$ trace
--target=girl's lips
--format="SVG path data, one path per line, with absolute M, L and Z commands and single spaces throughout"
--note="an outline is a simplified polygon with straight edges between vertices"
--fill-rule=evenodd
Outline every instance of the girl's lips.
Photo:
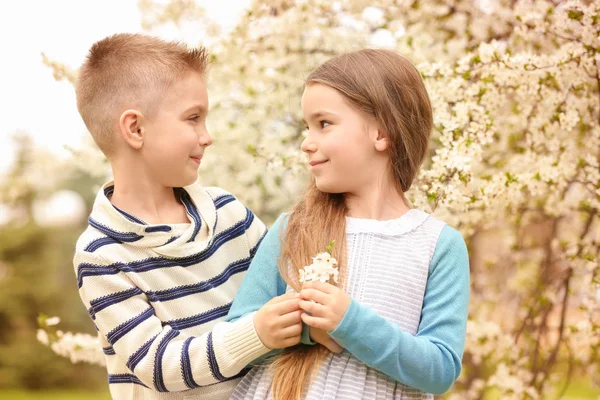
M 190 157 L 195 163 L 199 165 L 201 161 L 201 157 Z
M 324 160 L 320 161 L 313 161 L 309 162 L 310 167 L 313 168 L 320 166 L 326 163 L 329 160 Z

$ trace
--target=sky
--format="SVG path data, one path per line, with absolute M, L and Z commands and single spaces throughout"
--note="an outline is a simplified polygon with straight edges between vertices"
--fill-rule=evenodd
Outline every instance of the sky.
M 67 145 L 77 148 L 88 134 L 76 108 L 74 90 L 71 84 L 65 81 L 58 82 L 53 78 L 51 69 L 42 63 L 42 52 L 52 60 L 64 63 L 75 70 L 83 61 L 89 48 L 94 42 L 114 33 L 125 32 L 142 32 L 140 12 L 137 7 L 137 0 L 14 0 L 0 2 L 0 175 L 10 167 L 15 152 L 11 142 L 12 133 L 25 130 L 33 137 L 36 144 L 58 155 L 69 157 L 69 152 L 63 147 Z M 249 0 L 197 0 L 210 17 L 226 28 L 234 24 Z M 200 32 L 189 29 L 182 33 L 173 27 L 161 30 L 159 35 L 165 39 L 191 41 L 200 39 Z

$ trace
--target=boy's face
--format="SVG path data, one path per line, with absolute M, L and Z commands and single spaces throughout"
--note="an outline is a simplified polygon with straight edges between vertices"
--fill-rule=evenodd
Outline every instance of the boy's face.
M 159 183 L 168 187 L 182 187 L 196 182 L 198 168 L 206 148 L 213 142 L 206 128 L 206 119 L 208 108 L 208 96 L 204 77 L 195 72 L 191 72 L 174 84 L 160 104 L 153 118 L 145 121 L 145 134 L 144 141 L 141 151 L 142 158 L 152 177 Z

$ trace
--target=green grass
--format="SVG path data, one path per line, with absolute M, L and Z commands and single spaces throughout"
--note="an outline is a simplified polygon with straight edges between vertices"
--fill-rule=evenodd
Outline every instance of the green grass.
M 110 395 L 108 389 L 92 392 L 67 390 L 57 391 L 35 391 L 13 390 L 4 390 L 0 389 L 0 399 L 5 400 L 111 400 Z M 589 381 L 573 379 L 561 400 L 597 400 L 600 395 L 600 389 L 591 387 Z M 485 400 L 498 400 L 499 398 L 497 393 L 488 393 Z M 551 396 L 550 399 L 555 399 L 555 396 Z
M 112 400 L 107 388 L 106 391 L 89 392 L 83 391 L 64 390 L 48 391 L 35 391 L 13 390 L 0 390 L 0 399 L 5 400 Z
M 572 379 L 570 384 L 566 391 L 564 396 L 560 399 L 565 400 L 597 400 L 600 396 L 600 389 L 591 387 L 589 381 L 582 380 Z
M 567 389 L 561 399 L 562 400 L 597 400 L 600 396 L 600 388 L 593 388 L 588 380 L 584 380 L 572 379 Z M 484 400 L 500 400 L 500 397 L 497 391 L 494 390 L 487 393 Z M 548 395 L 548 399 L 552 400 L 556 399 L 556 394 Z

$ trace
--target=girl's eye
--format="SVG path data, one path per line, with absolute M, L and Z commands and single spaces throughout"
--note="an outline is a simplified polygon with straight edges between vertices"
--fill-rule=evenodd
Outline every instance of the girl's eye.
M 194 122 L 198 122 L 196 121 L 201 117 L 198 115 L 194 115 L 188 118 L 188 119 Z
M 323 129 L 332 124 L 330 122 L 325 120 L 323 120 L 319 121 L 319 122 L 321 129 Z

